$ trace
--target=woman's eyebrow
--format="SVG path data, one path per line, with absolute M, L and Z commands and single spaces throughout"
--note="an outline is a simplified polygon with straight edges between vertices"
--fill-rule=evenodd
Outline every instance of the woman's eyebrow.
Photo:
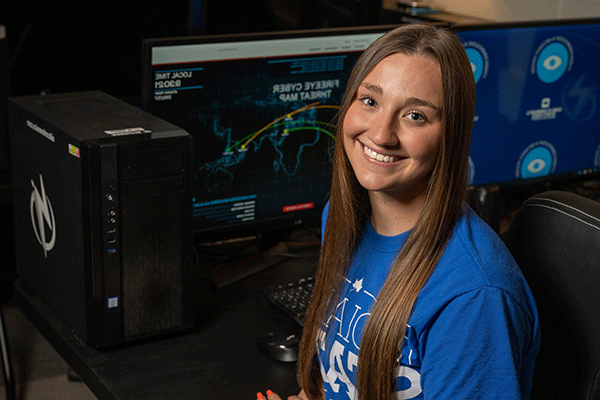
M 362 86 L 368 90 L 372 91 L 380 95 L 383 95 L 383 90 L 379 85 L 375 85 L 368 83 L 364 82 L 360 85 Z
M 418 98 L 412 97 L 407 99 L 405 104 L 407 105 L 424 106 L 431 108 L 437 111 L 441 111 L 440 107 L 432 103 L 425 100 Z

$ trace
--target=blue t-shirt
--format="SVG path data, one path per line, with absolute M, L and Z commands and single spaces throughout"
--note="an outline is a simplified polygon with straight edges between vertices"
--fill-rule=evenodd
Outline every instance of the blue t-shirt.
M 452 236 L 435 270 L 417 297 L 408 325 L 399 361 L 394 373 L 397 379 L 395 399 L 473 400 L 478 399 L 529 399 L 535 357 L 541 343 L 537 312 L 533 297 L 521 272 L 503 242 L 466 204 L 462 216 L 457 223 Z M 356 399 L 355 381 L 362 330 L 394 259 L 406 240 L 408 233 L 390 237 L 378 235 L 367 221 L 359 246 L 354 255 L 335 316 L 325 322 L 329 332 L 326 340 L 319 340 L 319 355 L 326 399 Z

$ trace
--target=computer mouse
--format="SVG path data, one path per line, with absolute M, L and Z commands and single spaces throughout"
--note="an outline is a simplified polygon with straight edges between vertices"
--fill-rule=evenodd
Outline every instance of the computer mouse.
M 293 362 L 297 361 L 298 355 L 300 337 L 298 334 L 294 334 L 279 332 L 276 333 L 270 332 L 256 340 L 257 347 L 260 352 L 274 359 L 284 362 Z

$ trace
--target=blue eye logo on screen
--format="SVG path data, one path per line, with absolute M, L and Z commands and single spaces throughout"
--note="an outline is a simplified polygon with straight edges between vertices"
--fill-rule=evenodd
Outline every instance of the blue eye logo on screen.
M 472 67 L 474 75 L 475 83 L 477 83 L 481 77 L 483 73 L 484 67 L 484 63 L 483 58 L 480 52 L 473 48 L 467 48 L 466 51 Z
M 475 83 L 477 83 L 482 77 L 485 78 L 489 67 L 489 60 L 487 54 L 484 47 L 478 43 L 474 42 L 469 42 L 465 44 L 465 51 L 470 61 L 474 76 Z
M 556 151 L 553 145 L 545 141 L 541 141 L 532 144 L 526 148 L 519 159 L 519 162 L 517 168 L 517 176 L 523 179 L 546 176 L 555 170 L 557 159 Z
M 572 62 L 572 49 L 569 42 L 565 39 L 560 37 L 551 39 L 551 42 L 547 41 L 542 44 L 538 49 L 536 53 L 535 72 L 540 80 L 545 83 L 553 83 L 559 80 L 570 67 Z

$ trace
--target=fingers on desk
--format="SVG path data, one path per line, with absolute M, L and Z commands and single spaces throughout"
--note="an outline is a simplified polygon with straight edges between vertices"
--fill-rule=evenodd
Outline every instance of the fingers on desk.
M 266 397 L 260 392 L 257 393 L 257 400 L 281 400 L 280 396 L 279 396 L 270 390 L 267 390 L 266 393 Z
M 266 397 L 260 392 L 257 393 L 257 400 L 282 400 L 281 397 L 270 390 L 266 390 Z M 304 397 L 304 392 L 301 392 L 298 397 L 294 395 L 288 397 L 287 400 L 308 400 L 306 399 L 308 398 Z

